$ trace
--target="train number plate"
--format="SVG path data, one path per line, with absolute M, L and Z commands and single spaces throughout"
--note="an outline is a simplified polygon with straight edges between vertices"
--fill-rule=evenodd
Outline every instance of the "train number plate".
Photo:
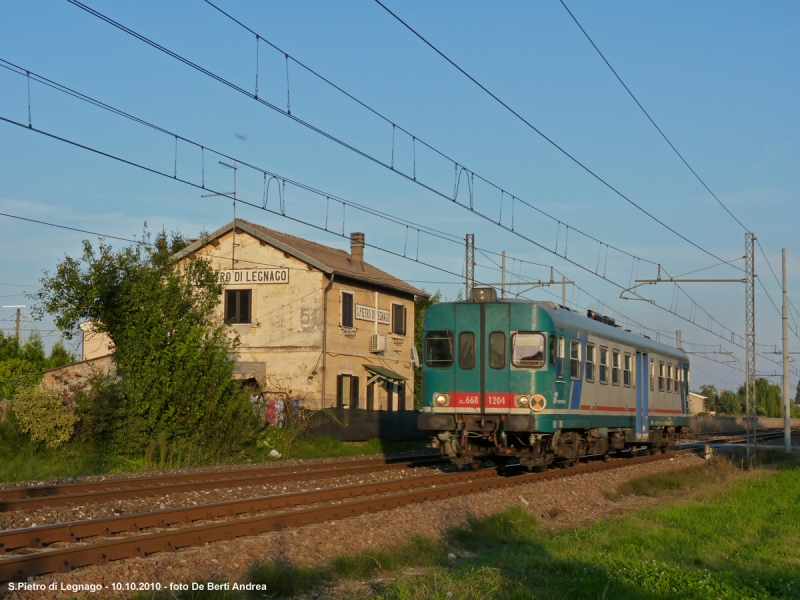
M 485 397 L 486 399 L 485 407 L 488 409 L 509 409 L 514 407 L 515 394 L 511 393 L 495 393 L 487 392 Z M 457 392 L 452 394 L 453 401 L 452 406 L 456 408 L 469 408 L 478 409 L 481 407 L 480 394 L 476 392 Z

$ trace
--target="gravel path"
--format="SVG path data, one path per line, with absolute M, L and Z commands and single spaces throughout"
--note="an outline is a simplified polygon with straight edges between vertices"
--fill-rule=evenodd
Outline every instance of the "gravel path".
M 682 469 L 705 463 L 696 455 L 682 455 L 668 460 L 625 467 L 617 470 L 576 476 L 415 505 L 353 518 L 187 549 L 179 552 L 134 559 L 101 567 L 90 567 L 68 574 L 48 576 L 30 581 L 29 585 L 55 586 L 56 590 L 6 591 L 7 596 L 12 599 L 121 597 L 112 591 L 113 584 L 161 584 L 162 589 L 170 590 L 170 584 L 187 584 L 217 580 L 233 582 L 244 581 L 252 565 L 268 561 L 287 561 L 298 564 L 319 564 L 345 552 L 355 553 L 371 548 L 391 548 L 416 536 L 439 538 L 454 526 L 464 525 L 470 518 L 483 517 L 517 504 L 556 528 L 580 526 L 611 515 L 659 503 L 659 498 L 624 496 L 612 502 L 601 491 L 611 492 L 630 480 L 647 475 Z M 80 584 L 94 584 L 102 587 L 98 593 L 76 592 Z

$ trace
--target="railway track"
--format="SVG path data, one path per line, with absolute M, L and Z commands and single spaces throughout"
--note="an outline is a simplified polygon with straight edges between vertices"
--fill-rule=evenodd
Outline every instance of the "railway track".
M 0 582 L 23 580 L 29 577 L 158 553 L 176 551 L 182 548 L 305 525 L 381 511 L 421 502 L 437 500 L 541 481 L 621 468 L 632 465 L 669 459 L 694 450 L 680 450 L 670 453 L 586 464 L 568 469 L 503 476 L 491 469 L 475 472 L 443 473 L 424 477 L 285 494 L 82 521 L 0 532 L 0 547 L 15 553 L 0 559 Z M 201 523 L 216 518 L 226 520 Z M 141 532 L 152 528 L 158 531 Z M 67 547 L 53 547 L 68 543 Z
M 124 479 L 14 488 L 0 490 L 0 512 L 62 506 L 127 498 L 207 489 L 211 487 L 219 488 L 281 483 L 314 477 L 331 477 L 435 465 L 444 462 L 439 454 L 427 456 L 399 459 L 372 459 L 280 467 L 248 468 L 234 470 Z

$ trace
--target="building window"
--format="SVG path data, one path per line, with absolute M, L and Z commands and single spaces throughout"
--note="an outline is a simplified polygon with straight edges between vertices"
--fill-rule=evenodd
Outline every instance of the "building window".
M 632 357 L 630 353 L 625 353 L 623 359 L 623 383 L 625 387 L 630 387 L 632 383 Z
M 406 307 L 398 304 L 392 304 L 391 326 L 391 333 L 398 335 L 406 335 Z
M 664 363 L 660 361 L 659 364 L 659 391 L 665 391 L 665 367 Z
M 476 363 L 476 351 L 475 334 L 472 332 L 460 332 L 458 339 L 458 362 L 459 368 L 466 370 L 470 370 L 474 368 Z
M 506 362 L 505 332 L 496 331 L 489 334 L 489 366 L 493 369 L 504 369 Z
M 226 290 L 225 295 L 225 322 L 229 324 L 251 323 L 251 290 Z
M 595 344 L 586 343 L 586 382 L 594 382 L 595 376 Z
M 600 349 L 599 377 L 599 382 L 603 384 L 608 384 L 608 349 L 601 346 Z
M 351 375 L 337 375 L 337 407 L 342 408 L 354 409 L 358 408 L 359 400 L 359 378 Z
M 612 350 L 612 385 L 620 385 L 620 352 L 617 350 Z
M 538 368 L 544 366 L 545 339 L 543 334 L 537 333 L 521 333 L 520 332 L 512 334 L 512 364 L 516 367 L 521 367 Z
M 341 321 L 342 327 L 350 328 L 354 328 L 354 297 L 352 293 L 342 292 L 341 297 Z
M 452 365 L 453 361 L 453 339 L 452 334 L 448 331 L 432 331 L 427 334 L 425 345 L 425 362 L 430 367 L 448 367 Z
M 580 379 L 580 341 L 575 339 L 570 341 L 570 373 L 571 379 Z

